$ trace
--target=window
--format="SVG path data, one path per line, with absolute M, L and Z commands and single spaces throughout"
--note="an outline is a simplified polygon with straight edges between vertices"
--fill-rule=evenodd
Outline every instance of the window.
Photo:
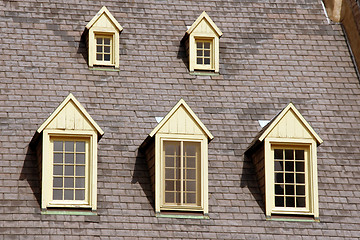
M 222 35 L 222 33 L 219 29 L 206 13 L 207 12 L 203 12 L 187 31 L 186 34 L 187 41 L 186 41 L 189 58 L 189 64 L 190 72 L 199 71 L 197 70 L 204 71 L 219 72 L 219 39 Z
M 119 34 L 123 29 L 120 25 L 107 9 L 105 5 L 93 18 L 86 26 L 88 30 L 87 44 L 88 46 L 88 61 L 90 67 L 110 67 L 119 68 Z
M 96 64 L 101 65 L 105 65 L 112 64 L 114 63 L 113 58 L 113 46 L 112 41 L 113 43 L 112 36 L 109 36 L 95 35 L 96 41 Z
M 201 171 L 200 173 L 201 165 L 201 146 L 200 142 L 182 141 L 163 141 L 163 164 L 164 176 L 163 180 L 164 186 L 164 206 L 200 206 L 201 198 L 200 193 L 201 187 Z
M 38 135 L 42 134 L 41 143 L 38 147 L 41 165 L 42 192 L 41 199 L 41 209 L 46 210 L 53 208 L 76 208 L 96 210 L 97 186 L 97 143 L 99 139 L 104 133 L 72 94 L 69 95 L 42 125 L 37 130 Z
M 312 216 L 316 221 L 319 217 L 318 195 L 317 182 L 317 146 L 323 142 L 291 102 L 263 128 L 247 151 L 246 154 L 251 156 L 255 166 L 259 187 L 265 202 L 266 217 L 269 219 L 279 215 L 291 215 Z
M 140 148 L 144 151 L 148 162 L 151 180 L 155 197 L 155 209 L 157 216 L 169 212 L 179 214 L 184 211 L 199 214 L 203 217 L 208 214 L 208 188 L 207 184 L 208 168 L 208 143 L 213 137 L 204 125 L 186 103 L 182 98 L 159 123 L 149 135 L 149 137 Z

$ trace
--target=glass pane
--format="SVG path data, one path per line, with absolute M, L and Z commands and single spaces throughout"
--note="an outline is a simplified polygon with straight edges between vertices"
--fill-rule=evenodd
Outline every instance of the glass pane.
M 76 163 L 79 164 L 85 164 L 85 154 L 83 153 L 77 153 L 76 156 Z
M 296 183 L 305 183 L 305 175 L 303 174 L 296 174 Z
M 102 53 L 102 46 L 97 46 L 96 49 L 97 53 Z
M 199 144 L 185 143 L 184 144 L 184 155 L 189 156 L 196 156 L 196 146 Z
M 65 178 L 64 181 L 64 187 L 67 188 L 74 188 L 74 178 Z
M 196 179 L 196 170 L 194 169 L 190 169 L 186 170 L 186 177 L 184 178 L 189 179 Z
M 175 181 L 165 181 L 165 191 L 174 191 L 175 190 L 175 186 L 174 188 Z
M 106 45 L 110 45 L 110 38 L 104 38 L 104 44 Z
M 53 187 L 56 188 L 62 188 L 63 186 L 63 178 L 61 177 L 55 177 L 53 180 Z
M 54 189 L 53 192 L 53 200 L 62 200 L 62 198 L 63 190 L 59 189 Z
M 284 189 L 283 185 L 280 185 L 276 184 L 275 187 L 275 194 L 278 195 L 283 195 L 284 194 L 284 190 L 283 187 Z
M 187 193 L 186 196 L 186 203 L 192 203 L 192 204 L 196 203 L 196 194 L 194 193 Z
M 64 200 L 73 200 L 74 198 L 74 190 L 70 189 L 65 189 L 64 192 Z
M 85 200 L 85 190 L 76 190 L 75 193 L 75 200 Z
M 196 166 L 196 158 L 189 158 L 189 156 L 186 160 L 186 167 L 189 168 L 195 168 Z
M 175 195 L 175 199 L 176 197 L 175 202 L 176 203 L 181 203 L 181 193 L 180 192 L 176 192 Z
M 197 58 L 197 64 L 203 64 L 203 59 L 201 58 Z
M 297 185 L 296 188 L 296 195 L 305 195 L 305 186 L 303 185 Z
M 304 160 L 304 150 L 295 150 L 295 156 L 296 160 Z
M 80 141 L 76 142 L 76 152 L 85 152 L 85 142 L 83 141 L 78 142 Z
M 285 171 L 294 171 L 294 162 L 292 161 L 285 161 Z
M 285 176 L 285 182 L 288 183 L 294 183 L 294 174 L 292 173 L 286 173 Z
M 286 207 L 295 207 L 295 201 L 294 197 L 286 197 Z
M 77 188 L 85 188 L 85 178 L 76 178 L 76 183 L 75 181 L 76 187 Z
M 104 54 L 104 61 L 110 61 L 110 54 Z
M 295 194 L 294 189 L 294 185 L 286 185 L 285 188 L 285 195 L 294 195 Z
M 197 56 L 199 57 L 203 56 L 203 51 L 201 50 L 197 50 Z
M 304 162 L 296 162 L 296 172 L 304 172 Z
M 174 192 L 165 192 L 165 202 L 168 203 L 174 203 L 174 199 L 175 201 L 174 196 Z
M 275 173 L 275 183 L 283 183 L 284 182 L 283 179 L 283 173 Z
M 77 164 L 76 169 L 76 176 L 85 176 L 85 166 L 78 166 Z
M 274 152 L 274 159 L 278 159 L 283 160 L 283 150 L 281 149 L 275 149 Z
M 63 166 L 61 165 L 54 165 L 54 170 L 53 174 L 56 175 L 63 175 Z
M 165 157 L 165 167 L 174 167 L 174 157 Z
M 181 189 L 181 185 L 180 181 L 175 181 L 176 185 L 175 184 L 176 191 L 180 191 Z
M 285 159 L 288 160 L 294 160 L 294 151 L 292 150 L 287 149 L 286 151 L 285 149 Z
M 97 42 L 97 44 L 102 44 L 102 38 L 96 38 Z
M 204 53 L 205 58 L 206 57 L 210 57 L 210 51 L 209 50 L 205 50 Z
M 97 55 L 96 59 L 100 61 L 102 60 L 102 54 L 97 54 Z
M 174 169 L 173 168 L 167 169 L 169 168 L 165 169 L 165 179 L 175 179 Z
M 297 207 L 306 207 L 305 201 L 305 197 L 297 197 L 296 199 L 296 203 Z
M 275 171 L 283 171 L 283 162 L 281 161 L 275 161 L 275 166 L 274 167 Z
M 66 141 L 65 144 L 65 151 L 68 152 L 74 152 L 74 142 L 72 141 Z
M 276 196 L 275 199 L 275 206 L 278 207 L 284 207 L 284 197 L 281 196 L 279 197 Z
M 74 166 L 70 165 L 72 166 L 65 166 L 65 174 L 63 175 L 68 176 L 74 176 Z
M 186 181 L 186 189 L 185 187 L 186 191 L 196 191 L 196 181 Z
M 65 163 L 72 164 L 74 163 L 74 154 L 72 153 L 66 153 L 65 156 Z
M 63 149 L 63 142 L 61 141 L 54 141 L 54 151 L 61 151 L 62 153 Z
M 197 48 L 200 49 L 202 48 L 202 42 L 197 42 Z
M 205 65 L 209 65 L 210 63 L 210 58 L 204 58 L 204 63 Z
M 105 54 L 106 53 L 110 53 L 110 47 L 109 46 L 105 46 L 104 49 Z
M 208 42 L 204 42 L 204 49 L 210 49 L 210 43 Z
M 54 153 L 54 163 L 63 163 L 63 154 L 61 153 Z

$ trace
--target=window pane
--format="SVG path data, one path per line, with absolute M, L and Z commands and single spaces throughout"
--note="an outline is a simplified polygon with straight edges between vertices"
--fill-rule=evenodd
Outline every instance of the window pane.
M 284 207 L 284 197 L 280 196 L 281 197 L 275 197 L 275 206 L 278 207 Z
M 102 44 L 102 38 L 96 38 L 97 42 L 97 44 Z
M 281 161 L 275 161 L 275 163 L 274 170 L 277 171 L 283 171 L 283 162 Z
M 59 189 L 54 189 L 53 192 L 53 199 L 56 200 L 62 200 L 62 198 L 63 190 Z
M 165 202 L 168 203 L 173 203 L 175 202 L 174 199 L 175 201 L 174 196 L 174 192 L 166 192 L 165 195 Z
M 72 153 L 66 153 L 65 156 L 65 163 L 72 164 L 74 163 L 74 154 Z
M 304 170 L 304 162 L 296 162 L 296 172 L 304 172 L 305 168 Z
M 285 176 L 285 182 L 288 183 L 294 183 L 294 174 L 292 173 L 286 173 Z
M 58 188 L 62 188 L 63 186 L 63 178 L 61 177 L 55 177 L 53 180 L 53 187 Z
M 295 193 L 294 189 L 294 185 L 286 185 L 285 188 L 285 195 L 294 195 Z
M 53 174 L 56 175 L 63 175 L 63 166 L 61 165 L 54 165 L 54 169 Z
M 283 150 L 281 149 L 275 149 L 274 152 L 274 159 L 278 159 L 283 160 Z
M 77 165 L 76 168 L 76 176 L 85 176 L 85 166 L 81 166 Z
M 295 150 L 295 156 L 296 160 L 304 160 L 304 150 Z
M 203 56 L 203 51 L 201 50 L 197 50 L 197 56 L 199 57 Z
M 186 179 L 196 179 L 196 170 L 194 169 L 188 169 L 186 172 Z
M 63 163 L 63 154 L 61 153 L 54 153 L 54 163 Z
M 97 58 L 96 59 L 100 61 L 102 60 L 102 54 L 97 54 Z
M 188 191 L 196 191 L 196 181 L 188 181 L 186 182 L 186 186 L 185 190 Z
M 65 174 L 63 175 L 68 176 L 74 176 L 74 166 L 70 165 L 72 166 L 65 166 Z
M 210 42 L 204 42 L 204 49 L 210 49 Z
M 197 58 L 197 64 L 203 64 L 203 59 L 201 58 Z
M 285 171 L 294 171 L 294 162 L 292 161 L 285 161 Z
M 102 53 L 103 52 L 102 47 L 103 46 L 97 46 L 96 50 L 97 48 L 97 53 Z
M 303 174 L 296 174 L 296 183 L 305 183 L 305 175 Z
M 74 152 L 74 142 L 70 141 L 66 141 L 65 144 L 65 151 L 68 152 Z
M 203 43 L 201 42 L 197 42 L 197 47 L 198 49 L 202 49 L 203 47 Z
M 283 183 L 284 182 L 283 177 L 283 173 L 275 173 L 275 183 Z
M 196 145 L 194 144 L 189 144 L 191 143 L 186 144 L 185 142 L 184 147 L 184 149 L 186 156 L 196 156 Z
M 286 149 L 285 152 L 285 159 L 288 160 L 294 160 L 294 151 L 292 150 Z
M 278 195 L 283 195 L 284 193 L 284 189 L 283 185 L 276 184 L 275 187 L 275 194 Z
M 205 50 L 204 53 L 205 58 L 206 57 L 210 57 L 210 51 L 209 50 Z
M 73 200 L 74 198 L 74 190 L 65 189 L 64 192 L 64 200 Z
M 63 150 L 63 142 L 61 141 L 54 141 L 54 151 L 58 151 L 62 152 Z
M 83 153 L 77 153 L 76 156 L 76 164 L 85 164 L 85 154 Z
M 74 178 L 70 178 L 68 177 L 64 179 L 64 187 L 67 188 L 74 188 Z
M 110 54 L 104 54 L 104 61 L 110 61 Z
M 175 187 L 176 192 L 177 191 L 181 191 L 181 182 L 180 181 L 176 181 L 175 184 L 176 184 Z
M 173 168 L 167 169 L 169 168 L 165 169 L 165 179 L 175 179 L 174 169 Z
M 195 168 L 196 166 L 196 158 L 190 157 L 192 158 L 187 158 L 186 161 L 186 167 L 189 168 Z
M 297 185 L 296 188 L 296 195 L 305 195 L 305 186 L 303 185 Z
M 165 157 L 165 167 L 174 167 L 174 157 Z
M 294 197 L 286 197 L 286 207 L 295 207 L 295 202 Z
M 204 58 L 204 63 L 205 65 L 209 65 L 210 63 L 210 58 Z
M 110 45 L 110 38 L 104 38 L 104 45 Z
M 83 141 L 80 141 L 76 142 L 76 152 L 85 152 L 85 142 Z
M 75 200 L 85 200 L 85 190 L 75 190 Z
M 192 204 L 196 203 L 196 194 L 194 193 L 187 193 L 186 196 L 186 203 L 192 203 Z
M 82 177 L 78 178 L 77 176 L 76 181 L 75 185 L 76 183 L 76 188 L 84 188 L 85 186 L 85 178 Z
M 174 188 L 175 181 L 165 181 L 165 191 L 174 191 L 175 190 L 175 186 Z
M 110 53 L 110 47 L 108 46 L 104 46 L 104 52 L 106 53 Z
M 297 197 L 296 199 L 296 203 L 297 207 L 306 207 L 306 205 L 305 202 L 306 204 L 305 197 Z

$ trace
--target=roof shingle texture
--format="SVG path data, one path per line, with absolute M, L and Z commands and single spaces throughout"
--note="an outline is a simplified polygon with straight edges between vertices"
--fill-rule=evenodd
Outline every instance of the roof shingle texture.
M 0 237 L 6 239 L 180 239 L 313 239 L 360 239 L 360 146 L 360 86 L 340 25 L 328 25 L 320 1 L 300 0 L 277 0 L 273 1 L 255 0 L 209 0 L 205 1 L 177 0 L 72 1 L 68 0 L 5 0 L 0 2 Z M 260 130 L 257 120 L 269 120 L 291 101 L 324 141 L 318 148 L 318 160 L 320 223 L 266 221 L 261 197 L 251 161 L 244 157 L 244 152 Z M 98 216 L 40 215 L 40 183 L 35 155 L 29 144 L 36 130 L 50 115 L 71 91 L 105 133 L 98 146 Z M 164 117 L 181 97 L 183 98 L 215 137 L 209 144 L 209 220 L 162 218 L 155 217 L 149 175 L 145 160 L 137 155 L 137 149 L 156 125 L 155 117 Z M 86 44 L 80 39 L 85 26 L 104 4 L 124 28 L 120 36 L 120 72 L 94 71 L 88 68 Z M 204 9 L 224 34 L 220 41 L 220 76 L 195 76 L 189 74 L 187 57 L 181 40 L 186 30 Z

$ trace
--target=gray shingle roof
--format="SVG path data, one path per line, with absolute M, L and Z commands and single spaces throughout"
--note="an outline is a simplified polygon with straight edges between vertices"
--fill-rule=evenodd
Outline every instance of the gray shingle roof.
M 168 0 L 82 1 L 78 3 L 68 0 L 14 0 L 0 2 L 0 213 L 0 236 L 5 239 L 74 239 L 181 239 L 289 239 L 360 239 L 359 221 L 360 201 L 360 152 L 358 147 L 360 138 L 360 87 L 340 25 L 328 25 L 320 1 L 299 0 L 253 1 L 220 0 L 196 1 L 174 1 Z M 256 181 L 254 168 L 250 160 L 244 158 L 244 153 L 260 129 L 256 120 L 270 119 L 291 100 L 325 142 L 318 149 L 320 223 L 266 221 L 260 193 Z M 36 130 L 71 91 L 105 133 L 98 146 L 98 216 L 40 215 L 40 185 L 35 154 L 28 146 Z M 164 116 L 180 98 L 184 99 L 214 136 L 209 146 L 209 220 L 156 218 L 153 208 L 150 181 L 145 160 L 135 154 L 137 149 L 156 125 L 155 117 Z M 85 26 L 102 6 L 106 6 L 124 29 L 120 36 L 120 72 L 88 70 L 86 44 L 80 40 Z M 179 43 L 187 30 L 204 9 L 224 34 L 220 40 L 220 76 L 199 76 L 189 75 L 184 45 Z

